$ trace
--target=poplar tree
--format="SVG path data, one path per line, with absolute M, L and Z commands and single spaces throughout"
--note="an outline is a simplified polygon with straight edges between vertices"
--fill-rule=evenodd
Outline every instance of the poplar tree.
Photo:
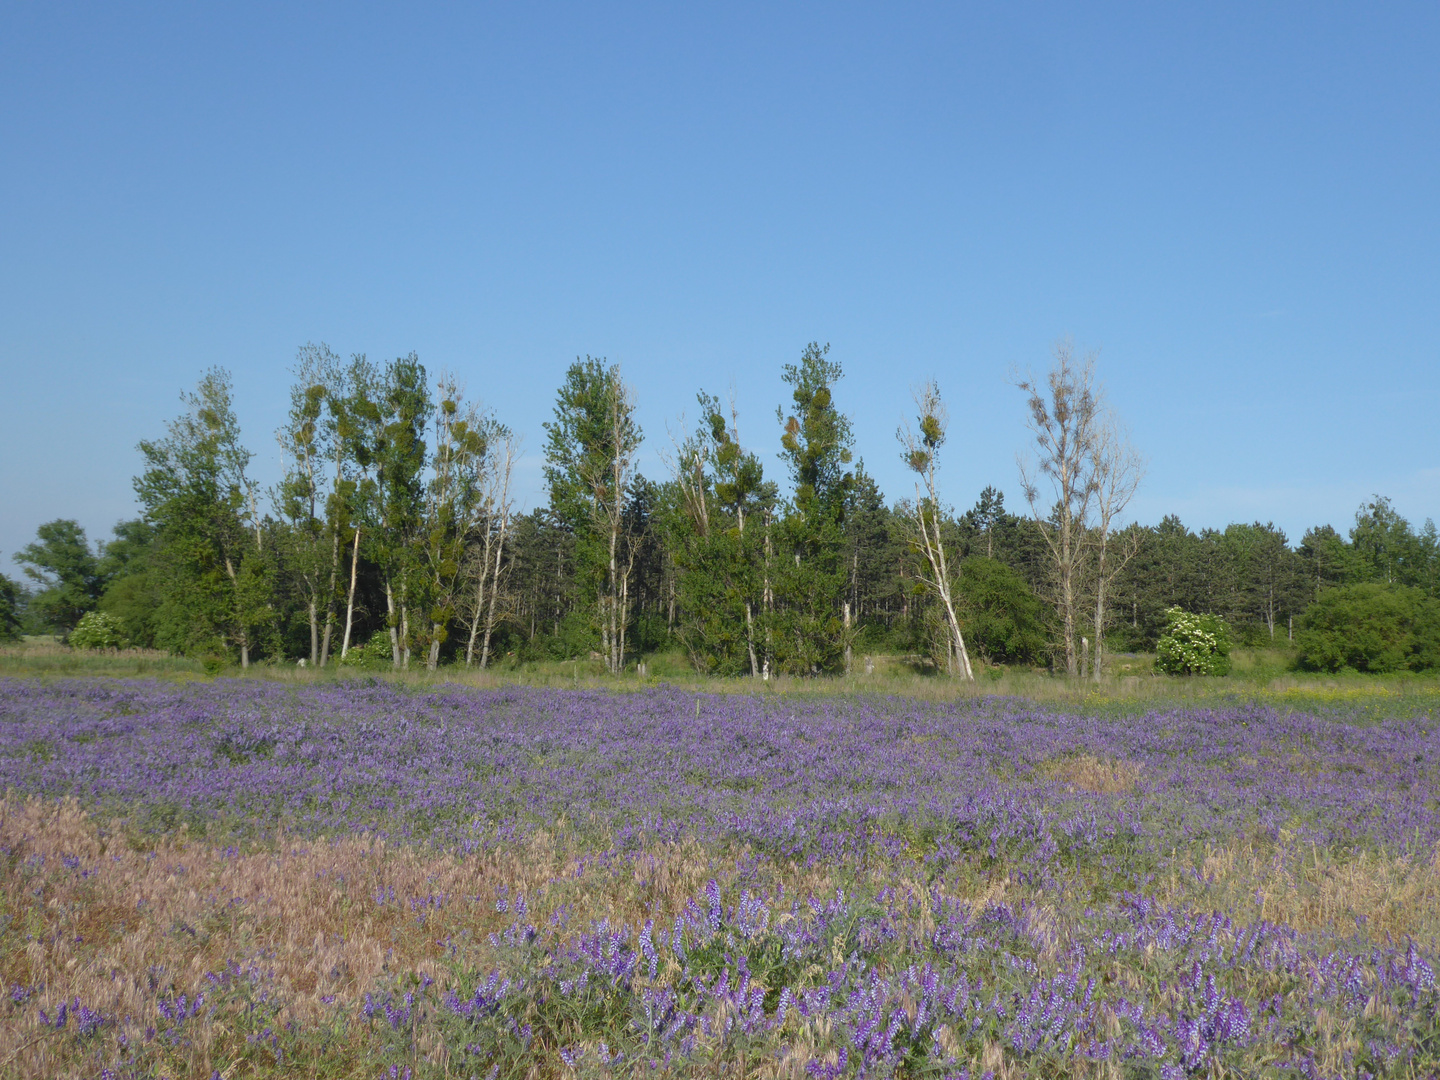
M 765 638 L 764 532 L 769 528 L 775 502 L 775 485 L 765 481 L 759 457 L 740 447 L 737 411 L 732 401 L 728 420 L 717 397 L 700 392 L 701 420 L 698 430 L 680 446 L 673 465 L 675 490 L 680 493 L 678 520 L 671 525 L 670 540 L 678 574 L 677 584 L 681 624 L 680 637 L 697 668 L 720 674 L 762 675 L 769 660 Z
M 1037 453 L 1033 460 L 1018 459 L 1024 492 L 1049 553 L 1054 600 L 1060 620 L 1063 653 L 1067 675 L 1074 677 L 1080 675 L 1080 625 L 1088 551 L 1086 531 L 1097 482 L 1091 465 L 1100 434 L 1101 399 L 1094 387 L 1094 356 L 1078 359 L 1069 340 L 1055 346 L 1054 363 L 1043 382 L 1031 375 L 1017 384 L 1027 397 L 1028 423 Z
M 231 380 L 227 371 L 212 367 L 201 380 L 195 392 L 182 395 L 187 410 L 170 424 L 165 439 L 139 443 L 146 470 L 134 481 L 137 495 L 159 537 L 155 559 L 158 597 L 157 644 L 173 651 L 195 654 L 238 648 L 242 666 L 248 666 L 263 627 L 273 619 L 272 580 L 264 546 L 264 530 L 258 513 L 256 485 L 246 473 L 252 454 L 242 446 L 238 421 L 233 410 Z
M 343 446 L 332 424 L 327 424 L 327 405 L 342 395 L 339 359 L 323 344 L 306 344 L 299 351 L 293 373 L 295 380 L 290 391 L 290 408 L 284 425 L 275 433 L 287 468 L 275 496 L 276 508 L 287 523 L 287 562 L 308 617 L 310 664 L 323 667 L 325 652 L 321 642 L 322 625 L 327 639 L 332 624 L 340 538 L 327 504 L 334 487 L 344 479 Z
M 547 434 L 544 474 L 549 485 L 552 511 L 575 535 L 577 583 L 593 614 L 593 624 L 608 671 L 615 674 L 623 667 L 629 611 L 629 588 L 634 554 L 626 540 L 625 513 L 631 486 L 635 479 L 634 458 L 643 436 L 635 421 L 633 393 L 621 378 L 620 367 L 588 356 L 571 364 L 557 396 L 553 422 L 543 424 Z
M 414 352 L 388 365 L 374 416 L 377 536 L 370 550 L 379 566 L 386 601 L 387 623 L 394 668 L 408 668 L 415 641 L 413 619 L 425 617 L 430 583 L 423 564 L 422 531 L 425 521 L 426 484 L 424 474 L 427 456 L 425 433 L 433 409 L 424 368 Z
M 915 391 L 918 431 L 907 423 L 896 433 L 902 447 L 902 459 L 917 477 L 914 501 L 903 507 L 902 514 L 910 528 L 912 546 L 919 557 L 918 579 L 936 598 L 941 606 L 946 632 L 946 672 L 973 682 L 974 675 L 957 611 L 954 551 L 948 552 L 941 531 L 946 511 L 939 497 L 937 475 L 939 450 L 947 438 L 948 416 L 935 381 L 931 380 Z
M 855 477 L 844 467 L 852 461 L 852 433 L 850 421 L 833 403 L 833 386 L 843 375 L 841 364 L 828 358 L 829 346 L 813 342 L 806 346 L 799 363 L 784 365 L 781 378 L 792 388 L 792 410 L 777 408 L 777 419 L 782 425 L 781 457 L 788 467 L 793 485 L 793 496 L 777 526 L 766 581 L 774 590 L 771 643 L 779 668 L 805 675 L 842 669 L 852 632 L 840 610 L 846 582 L 843 529 L 846 501 Z

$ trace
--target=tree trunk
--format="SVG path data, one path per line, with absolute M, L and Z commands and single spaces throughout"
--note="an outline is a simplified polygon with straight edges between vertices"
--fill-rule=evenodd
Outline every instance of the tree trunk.
M 332 552 L 332 560 L 327 591 L 325 595 L 325 622 L 322 641 L 320 646 L 318 662 L 322 669 L 328 662 L 335 623 L 334 600 L 340 564 L 340 550 L 339 531 L 337 527 L 333 537 Z
M 496 619 L 496 607 L 504 544 L 508 523 L 508 518 L 502 518 L 501 530 L 496 545 L 493 574 L 491 582 L 488 611 L 485 619 L 480 664 L 482 671 L 488 666 L 491 639 Z
M 358 569 L 358 550 L 360 539 L 360 531 L 358 527 L 355 532 L 350 581 L 347 599 L 345 631 L 342 643 L 341 658 L 344 659 L 350 646 L 353 621 L 354 599 L 356 588 Z
M 401 655 L 400 642 L 397 630 L 398 625 L 396 607 L 391 580 L 387 577 L 385 581 L 385 591 L 387 606 L 387 628 L 392 650 L 392 667 L 398 670 L 401 666 Z
M 746 626 L 746 642 L 752 678 L 760 676 L 760 671 L 754 641 L 754 634 L 752 608 L 751 602 L 747 600 L 745 604 Z
M 1095 638 L 1092 668 L 1092 679 L 1097 684 L 1101 681 L 1103 664 L 1103 638 L 1106 613 L 1107 559 L 1107 537 L 1101 535 L 1097 552 L 1098 572 L 1096 583 L 1094 625 Z
M 408 604 L 402 602 L 400 606 L 400 617 L 401 665 L 404 670 L 408 670 L 411 654 L 409 627 L 409 609 Z

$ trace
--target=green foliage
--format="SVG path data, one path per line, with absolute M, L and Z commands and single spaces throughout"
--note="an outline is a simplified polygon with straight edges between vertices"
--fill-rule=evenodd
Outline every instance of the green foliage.
M 643 437 L 618 365 L 606 366 L 604 360 L 587 356 L 572 363 L 558 392 L 553 421 L 543 424 L 546 435 L 544 475 L 549 488 L 551 509 L 556 518 L 575 538 L 574 576 L 581 606 L 595 615 L 592 647 L 619 630 L 612 630 L 623 602 L 622 593 L 628 573 L 622 517 L 634 478 L 630 466 Z M 606 648 L 619 648 L 614 641 L 605 641 Z
M 32 614 L 48 629 L 63 633 L 75 626 L 84 613 L 94 608 L 105 585 L 97 557 L 91 550 L 84 531 L 76 521 L 61 519 L 39 525 L 36 540 L 16 554 L 15 559 L 24 565 L 25 572 L 40 588 L 31 601 Z
M 844 501 L 854 477 L 843 469 L 852 459 L 853 435 L 849 418 L 839 412 L 833 402 L 833 386 L 843 375 L 841 364 L 828 359 L 829 346 L 812 342 L 805 348 L 799 365 L 784 365 L 781 378 L 792 387 L 793 412 L 786 418 L 783 409 L 777 409 L 777 418 L 782 424 L 782 456 L 789 465 L 794 485 L 794 501 L 799 512 L 813 517 L 842 515 Z
M 763 479 L 763 468 L 756 455 L 742 450 L 733 417 L 728 423 L 717 397 L 703 393 L 697 395 L 702 411 L 700 429 L 682 448 L 677 478 L 668 485 L 659 516 L 677 572 L 677 589 L 681 614 L 680 639 L 698 670 L 717 675 L 754 674 L 764 656 L 766 539 L 773 526 L 775 487 Z
M 1192 675 L 1226 675 L 1230 669 L 1231 636 L 1223 620 L 1214 615 L 1190 613 L 1173 606 L 1167 612 L 1167 626 L 1157 645 L 1156 669 L 1162 673 Z
M 1377 495 L 1357 511 L 1355 524 L 1350 533 L 1351 545 L 1358 562 L 1366 568 L 1369 580 L 1421 588 L 1435 597 L 1440 568 L 1440 545 L 1433 522 L 1429 522 L 1417 533 L 1406 519 L 1395 510 L 1389 499 Z
M 146 467 L 134 486 L 157 540 L 151 563 L 155 599 L 155 642 L 161 647 L 195 657 L 239 647 L 245 659 L 260 638 L 259 630 L 273 618 L 271 566 L 262 548 L 263 536 L 255 505 L 256 487 L 245 473 L 252 454 L 241 445 L 238 420 L 232 408 L 230 375 L 218 367 L 206 373 L 194 393 L 182 396 L 188 410 L 170 424 L 166 439 L 140 443 Z
M 345 667 L 375 669 L 392 667 L 393 658 L 388 629 L 382 628 L 374 631 L 368 640 L 352 645 L 339 662 Z
M 1345 669 L 1377 673 L 1440 668 L 1440 604 L 1416 588 L 1371 582 L 1328 590 L 1303 613 L 1295 634 L 1303 667 L 1334 672 Z
M 974 556 L 961 562 L 956 584 L 958 616 L 968 645 L 990 661 L 1035 664 L 1043 661 L 1049 646 L 1049 610 L 1016 572 L 997 560 L 983 556 Z
M 785 365 L 781 376 L 792 388 L 793 413 L 776 410 L 783 427 L 781 456 L 788 464 L 794 489 L 793 502 L 772 531 L 773 555 L 768 564 L 776 603 L 767 614 L 767 637 L 777 669 L 802 676 L 841 668 L 848 636 L 837 604 L 843 597 L 849 575 L 843 559 L 845 541 L 843 526 L 848 497 L 854 485 L 854 474 L 843 467 L 852 462 L 850 421 L 833 403 L 833 385 L 843 376 L 840 364 L 827 358 L 829 347 L 813 342 L 807 346 L 798 365 Z
M 25 597 L 25 592 L 22 586 L 6 575 L 0 574 L 0 641 L 14 641 L 20 636 Z
M 69 634 L 68 641 L 71 646 L 78 649 L 120 648 L 127 644 L 122 623 L 116 616 L 100 611 L 91 611 L 82 616 L 74 630 Z
M 392 626 L 397 627 L 403 657 L 407 659 L 429 601 L 428 577 L 424 569 L 423 533 L 425 505 L 426 426 L 433 407 L 425 369 L 414 352 L 391 363 L 387 368 L 378 409 L 378 428 L 374 451 L 376 470 L 379 521 L 371 553 L 378 565 L 394 610 L 388 612 Z

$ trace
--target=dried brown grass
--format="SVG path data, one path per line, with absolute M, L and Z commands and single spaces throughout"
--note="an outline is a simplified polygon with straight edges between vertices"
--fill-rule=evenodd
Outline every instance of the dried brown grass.
M 1440 944 L 1440 847 L 1427 857 L 1391 856 L 1365 851 L 1345 855 L 1314 848 L 1258 847 L 1252 842 L 1209 846 L 1187 865 L 1174 867 L 1168 877 L 1156 883 L 1157 896 L 1166 901 L 1206 910 L 1253 912 L 1255 917 L 1290 926 L 1301 932 L 1331 931 L 1346 937 L 1358 933 L 1375 943 L 1412 939 L 1433 948 Z
M 273 1023 L 314 1025 L 335 1014 L 326 997 L 354 1003 L 386 977 L 413 972 L 447 985 L 446 940 L 463 939 L 471 944 L 470 963 L 485 964 L 488 934 L 509 925 L 511 916 L 496 911 L 496 895 L 525 894 L 533 922 L 564 906 L 578 926 L 595 919 L 670 919 L 714 877 L 727 878 L 710 853 L 691 843 L 663 845 L 608 865 L 589 864 L 568 848 L 563 823 L 515 848 L 463 857 L 362 838 L 281 841 L 273 850 L 240 853 L 175 835 L 139 844 L 117 824 L 103 830 L 72 801 L 56 803 L 10 795 L 0 800 L 0 848 L 8 852 L 0 872 L 0 925 L 0 976 L 4 985 L 44 987 L 21 1009 L 0 1005 L 0 1076 L 94 1076 L 99 1067 L 61 1052 L 66 1039 L 49 1037 L 37 1015 L 75 998 L 114 1021 L 133 1043 L 159 1022 L 158 994 L 206 992 L 208 974 L 257 957 L 285 1004 Z M 220 1022 L 199 1026 L 189 1046 L 172 1054 L 171 1075 L 237 1077 L 265 1070 L 258 1051 Z M 824 867 L 789 866 L 770 874 L 768 882 L 799 894 L 832 892 L 836 883 Z M 361 1067 L 367 1050 L 362 1034 L 334 1051 L 342 1074 Z M 411 911 L 409 900 L 444 896 L 444 906 Z M 81 860 L 74 870 L 63 866 L 66 855 Z
M 564 822 L 514 848 L 464 857 L 364 838 L 281 842 L 273 850 L 237 852 L 175 835 L 142 845 L 117 826 L 102 828 L 73 804 L 6 796 L 0 805 L 0 986 L 44 986 L 22 1009 L 0 1001 L 0 1077 L 95 1076 L 99 1065 L 39 1025 L 37 1011 L 76 998 L 114 1020 L 133 1041 L 159 1022 L 158 993 L 206 991 L 207 973 L 259 958 L 283 1002 L 276 1024 L 320 1025 L 335 1014 L 326 997 L 353 1004 L 385 979 L 414 971 L 447 985 L 445 940 L 463 938 L 473 944 L 466 963 L 485 966 L 488 934 L 509 925 L 511 916 L 496 911 L 496 895 L 524 893 L 537 926 L 562 907 L 577 926 L 598 918 L 669 920 L 713 877 L 733 881 L 736 863 L 693 844 L 661 845 L 613 863 L 587 861 L 573 848 Z M 1440 854 L 1428 860 L 1287 850 L 1239 843 L 1209 848 L 1153 886 L 1161 901 L 1203 910 L 1246 912 L 1303 930 L 1440 942 Z M 175 1048 L 164 1063 L 170 1076 L 238 1077 L 286 1073 L 222 1019 L 196 1026 L 189 1045 Z M 1055 764 L 1057 778 L 1089 791 L 1125 790 L 1140 778 L 1125 762 L 1072 758 Z M 831 893 L 840 881 L 831 867 L 766 864 L 764 884 L 799 895 Z M 364 1073 L 374 1050 L 362 1024 L 326 1051 L 326 1075 Z M 920 867 L 876 864 L 866 875 L 916 896 L 918 932 L 926 932 L 929 891 Z M 949 882 L 944 891 L 981 904 L 1027 896 L 1003 873 Z M 826 1044 L 821 1031 L 795 1040 L 792 1054 L 776 1061 L 749 1063 L 751 1075 L 796 1076 L 808 1047 Z M 1063 919 L 1043 903 L 1031 909 L 1035 925 L 1053 924 L 1054 950 L 1064 948 Z M 409 899 L 446 896 L 445 906 L 412 912 Z M 419 1048 L 441 1062 L 448 1051 L 436 1045 Z M 65 855 L 81 860 L 74 869 L 62 865 Z
M 1098 758 L 1089 754 L 1066 756 L 1043 763 L 1039 769 L 1041 774 L 1062 782 L 1074 789 L 1091 793 L 1111 795 L 1131 793 L 1142 777 L 1142 767 L 1137 763 L 1124 760 Z

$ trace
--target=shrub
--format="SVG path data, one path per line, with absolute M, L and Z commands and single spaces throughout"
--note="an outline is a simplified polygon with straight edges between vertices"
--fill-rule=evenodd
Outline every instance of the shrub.
M 376 629 L 367 642 L 353 644 L 343 658 L 338 662 L 348 667 L 380 668 L 393 666 L 393 657 L 388 628 Z
M 991 662 L 1040 663 L 1048 647 L 1046 607 L 1017 573 L 998 560 L 975 555 L 961 563 L 956 585 L 958 613 L 968 646 Z
M 70 645 L 77 649 L 120 648 L 126 643 L 123 626 L 119 619 L 109 613 L 98 611 L 92 611 L 83 615 L 76 626 L 71 632 L 68 639 Z
M 1156 669 L 1164 673 L 1194 675 L 1226 675 L 1230 669 L 1231 636 L 1224 622 L 1218 616 L 1185 612 L 1176 606 L 1167 610 L 1167 626 L 1157 644 Z
M 1296 636 L 1302 666 L 1316 670 L 1335 671 L 1346 669 L 1376 673 L 1440 668 L 1440 605 L 1415 588 L 1368 582 L 1325 591 L 1301 616 Z

